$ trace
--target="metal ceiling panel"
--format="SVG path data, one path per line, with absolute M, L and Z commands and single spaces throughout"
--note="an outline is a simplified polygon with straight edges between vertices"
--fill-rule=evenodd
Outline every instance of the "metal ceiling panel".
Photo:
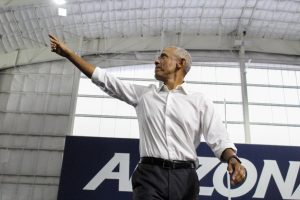
M 47 34 L 51 32 L 66 41 L 83 36 L 87 39 L 122 37 L 159 36 L 166 30 L 171 32 L 178 33 L 204 35 L 223 35 L 230 34 L 243 30 L 247 30 L 247 36 L 251 37 L 290 40 L 299 40 L 300 36 L 299 32 L 300 28 L 300 2 L 293 0 L 280 1 L 278 0 L 204 0 L 155 0 L 151 1 L 129 0 L 68 0 L 66 5 L 61 6 L 67 9 L 68 16 L 64 17 L 58 16 L 58 6 L 50 1 L 38 0 L 30 0 L 19 1 L 14 0 L 0 3 L 0 49 L 0 53 L 11 52 L 17 49 L 38 48 L 48 45 L 48 39 Z

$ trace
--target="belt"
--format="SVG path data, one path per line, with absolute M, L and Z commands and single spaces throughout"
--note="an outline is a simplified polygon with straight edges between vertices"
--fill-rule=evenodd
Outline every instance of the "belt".
M 195 162 L 193 161 L 189 161 L 171 160 L 166 160 L 161 158 L 149 157 L 143 157 L 140 159 L 140 163 L 145 164 L 150 164 L 159 166 L 166 169 L 174 169 L 191 168 L 196 168 Z

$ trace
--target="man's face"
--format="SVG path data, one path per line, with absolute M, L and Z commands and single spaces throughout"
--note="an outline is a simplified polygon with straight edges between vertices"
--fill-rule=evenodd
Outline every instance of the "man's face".
M 175 54 L 175 49 L 173 48 L 165 48 L 157 59 L 155 59 L 155 78 L 160 81 L 165 81 L 169 78 L 176 73 L 176 66 L 178 63 L 178 59 Z

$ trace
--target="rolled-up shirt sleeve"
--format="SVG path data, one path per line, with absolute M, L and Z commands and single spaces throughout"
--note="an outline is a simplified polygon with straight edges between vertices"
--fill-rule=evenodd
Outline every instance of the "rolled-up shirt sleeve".
M 124 82 L 113 75 L 98 67 L 96 67 L 92 75 L 91 80 L 105 92 L 109 95 L 116 98 L 126 102 L 127 103 L 133 106 L 135 106 L 138 104 L 138 100 L 141 95 L 145 89 L 147 87 L 138 85 L 127 83 Z
M 206 142 L 213 152 L 214 152 L 215 156 L 221 159 L 222 154 L 225 149 L 230 148 L 234 150 L 236 152 L 237 150 L 235 146 L 231 141 L 229 138 L 228 132 L 223 124 L 219 115 L 216 111 L 215 109 L 212 101 L 208 99 L 205 99 L 201 121 L 202 129 L 202 133 Z

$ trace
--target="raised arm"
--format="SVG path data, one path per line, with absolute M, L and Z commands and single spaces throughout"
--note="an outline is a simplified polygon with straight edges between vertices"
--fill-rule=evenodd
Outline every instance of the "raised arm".
M 79 56 L 77 55 L 61 41 L 53 35 L 49 34 L 50 39 L 51 51 L 61 56 L 66 58 L 72 62 L 76 67 L 88 77 L 92 79 L 92 82 L 99 86 L 102 90 L 111 96 L 119 99 L 131 105 L 136 106 L 138 103 L 139 96 L 141 96 L 147 87 L 139 85 L 132 84 L 126 83 L 122 81 L 116 77 L 97 67 L 89 63 Z
M 49 34 L 50 41 L 51 51 L 54 52 L 59 55 L 66 58 L 72 62 L 76 67 L 88 77 L 91 78 L 93 73 L 95 69 L 95 66 L 89 63 L 79 56 L 75 54 L 76 53 L 66 46 L 66 45 L 53 35 Z

